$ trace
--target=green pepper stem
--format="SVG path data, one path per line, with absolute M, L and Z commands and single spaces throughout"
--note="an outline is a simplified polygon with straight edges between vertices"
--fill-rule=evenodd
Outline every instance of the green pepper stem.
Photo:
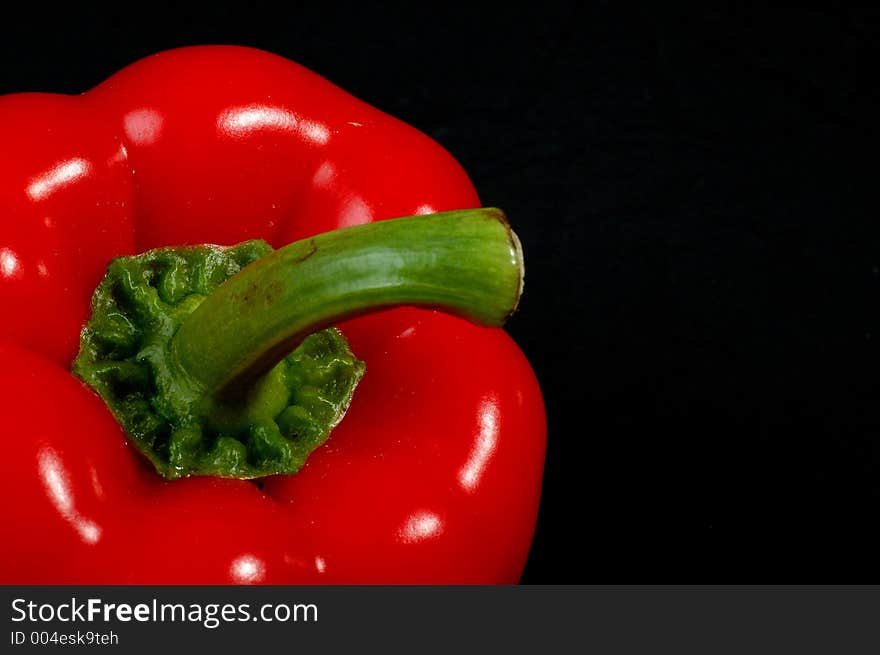
M 382 221 L 330 232 L 290 244 L 252 263 L 222 284 L 185 320 L 171 342 L 173 360 L 191 380 L 211 393 L 223 394 L 245 389 L 295 348 L 308 335 L 343 320 L 374 311 L 406 305 L 439 309 L 487 326 L 501 326 L 517 306 L 522 289 L 523 261 L 520 244 L 500 209 L 480 208 Z

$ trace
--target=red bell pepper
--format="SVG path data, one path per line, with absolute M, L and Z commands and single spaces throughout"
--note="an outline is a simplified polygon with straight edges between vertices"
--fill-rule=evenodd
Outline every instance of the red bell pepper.
M 192 47 L 160 53 L 133 64 L 83 95 L 17 94 L 0 98 L 0 402 L 2 415 L 0 583 L 513 583 L 521 576 L 534 529 L 543 468 L 546 427 L 541 392 L 527 360 L 505 332 L 437 311 L 406 307 L 376 312 L 338 324 L 366 371 L 344 419 L 298 473 L 252 481 L 207 476 L 165 481 L 134 448 L 100 397 L 69 372 L 95 289 L 112 258 L 163 246 L 206 243 L 231 244 L 259 237 L 275 247 L 341 228 L 397 217 L 480 206 L 468 176 L 451 156 L 427 136 L 348 95 L 319 76 L 287 60 L 257 50 L 234 47 Z

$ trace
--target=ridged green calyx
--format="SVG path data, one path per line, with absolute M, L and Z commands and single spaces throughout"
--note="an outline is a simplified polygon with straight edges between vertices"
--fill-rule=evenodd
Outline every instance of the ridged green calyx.
M 92 317 L 83 331 L 73 371 L 103 398 L 135 445 L 167 479 L 198 475 L 244 478 L 297 472 L 343 417 L 365 369 L 334 324 L 346 318 L 402 304 L 438 308 L 485 325 L 501 325 L 517 305 L 522 286 L 522 253 L 500 209 L 475 209 L 390 220 L 339 230 L 296 242 L 276 251 L 260 240 L 227 247 L 209 245 L 159 249 L 113 260 L 92 299 Z

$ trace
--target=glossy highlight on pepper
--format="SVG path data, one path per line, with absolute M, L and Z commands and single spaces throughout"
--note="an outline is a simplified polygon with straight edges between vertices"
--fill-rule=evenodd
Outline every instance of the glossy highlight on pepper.
M 345 320 L 337 326 L 367 370 L 343 419 L 297 474 L 266 477 L 260 487 L 243 480 L 198 476 L 166 483 L 133 447 L 101 399 L 69 373 L 94 292 L 110 260 L 157 248 L 211 243 L 226 246 L 261 238 L 274 248 L 344 227 L 399 217 L 478 207 L 480 202 L 466 174 L 449 154 L 428 137 L 369 106 L 294 63 L 258 50 L 220 46 L 176 49 L 137 62 L 81 96 L 23 94 L 0 97 L 0 308 L 0 409 L 4 417 L 0 483 L 15 500 L 0 507 L 5 539 L 0 544 L 0 581 L 7 583 L 509 583 L 518 580 L 531 542 L 540 490 L 546 430 L 541 394 L 528 362 L 507 334 L 441 312 L 405 307 Z

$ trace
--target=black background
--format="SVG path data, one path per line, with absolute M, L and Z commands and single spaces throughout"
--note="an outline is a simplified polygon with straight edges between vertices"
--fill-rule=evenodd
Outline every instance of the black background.
M 532 361 L 545 393 L 550 428 L 545 484 L 537 533 L 525 583 L 833 583 L 878 582 L 877 542 L 872 532 L 880 514 L 880 366 L 880 228 L 877 208 L 878 12 L 778 10 L 667 12 L 541 2 L 524 9 L 441 4 L 380 9 L 372 3 L 228 4 L 201 11 L 151 2 L 118 10 L 44 7 L 0 27 L 0 93 L 29 90 L 82 92 L 131 61 L 165 48 L 202 43 L 232 43 L 260 47 L 298 61 L 376 106 L 414 125 L 440 141 L 466 167 L 485 204 L 503 207 L 526 245 L 527 293 L 508 329 Z

